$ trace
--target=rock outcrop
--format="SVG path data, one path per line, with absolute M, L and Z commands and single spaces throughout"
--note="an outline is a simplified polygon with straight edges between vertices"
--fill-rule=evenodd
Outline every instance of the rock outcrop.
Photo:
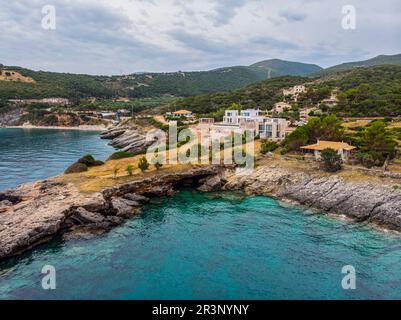
M 228 183 L 223 188 L 227 190 L 245 190 L 247 194 L 267 195 L 298 202 L 303 205 L 331 213 L 346 215 L 358 221 L 367 221 L 387 226 L 393 229 L 401 230 L 401 192 L 387 186 L 381 186 L 367 182 L 351 182 L 337 176 L 312 176 L 299 171 L 284 169 L 276 165 L 259 167 L 254 171 L 231 175 L 228 179 Z
M 195 186 L 199 185 L 199 180 L 209 176 L 214 176 L 220 172 L 221 168 L 216 166 L 196 167 L 184 172 L 162 173 L 139 180 L 121 184 L 94 194 L 81 193 L 74 184 L 59 182 L 56 178 L 23 185 L 15 189 L 0 193 L 0 260 L 23 252 L 52 239 L 57 235 L 71 232 L 82 235 L 95 234 L 107 231 L 111 228 L 122 223 L 127 219 L 139 213 L 142 205 L 149 202 L 149 197 L 170 195 L 174 193 L 176 188 L 190 180 Z
M 101 138 L 104 139 L 110 139 L 112 140 L 109 144 L 115 148 L 122 151 L 134 153 L 142 151 L 149 147 L 153 142 L 146 139 L 146 132 L 144 132 L 142 128 L 138 127 L 119 127 L 119 126 L 102 133 Z

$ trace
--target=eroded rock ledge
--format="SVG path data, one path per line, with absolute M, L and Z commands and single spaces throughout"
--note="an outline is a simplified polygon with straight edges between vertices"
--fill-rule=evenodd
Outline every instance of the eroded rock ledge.
M 109 139 L 112 141 L 108 144 L 115 148 L 125 152 L 133 152 L 133 153 L 145 150 L 154 142 L 146 140 L 146 131 L 142 128 L 138 126 L 120 126 L 108 130 L 100 135 L 102 139 Z
M 85 235 L 104 232 L 115 226 L 119 225 L 129 218 L 139 213 L 142 205 L 150 201 L 148 197 L 170 195 L 176 192 L 176 187 L 184 185 L 198 187 L 206 177 L 219 175 L 222 170 L 219 166 L 193 168 L 185 172 L 167 173 L 162 173 L 146 178 L 118 185 L 94 194 L 86 194 L 79 192 L 75 185 L 70 183 L 66 184 L 53 179 L 25 184 L 15 189 L 0 193 L 0 260 L 24 252 L 61 234 L 68 237 L 74 236 L 74 234 Z
M 223 188 L 227 190 L 244 190 L 247 194 L 266 195 L 273 196 L 285 200 L 291 200 L 303 205 L 330 213 L 341 214 L 348 216 L 358 221 L 373 222 L 401 231 L 401 192 L 385 185 L 380 186 L 369 182 L 351 182 L 335 175 L 329 176 L 312 176 L 300 171 L 284 169 L 276 165 L 259 167 L 254 171 L 228 176 L 228 182 Z

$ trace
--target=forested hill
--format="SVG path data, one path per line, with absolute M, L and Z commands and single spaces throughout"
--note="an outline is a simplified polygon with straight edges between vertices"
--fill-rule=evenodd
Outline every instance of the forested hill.
M 32 82 L 16 81 L 0 81 L 0 99 L 24 99 L 35 98 L 58 97 L 63 97 L 73 99 L 77 99 L 85 97 L 95 97 L 108 98 L 113 96 L 114 92 L 106 84 L 109 77 L 84 75 L 64 73 L 38 71 L 34 71 L 19 67 L 2 67 L 2 74 L 13 72 L 20 74 L 33 80 Z
M 203 114 L 217 111 L 222 108 L 228 107 L 234 103 L 239 104 L 243 109 L 248 108 L 272 109 L 273 104 L 282 100 L 282 89 L 288 87 L 304 83 L 311 80 L 309 78 L 301 77 L 283 76 L 259 82 L 240 89 L 224 92 L 202 95 L 180 99 L 171 107 L 174 109 L 179 109 L 184 108 L 199 113 Z
M 296 62 L 286 61 L 278 59 L 270 59 L 251 65 L 249 68 L 256 70 L 266 70 L 269 72 L 271 77 L 275 77 L 288 75 L 299 76 L 306 76 L 323 70 L 324 69 L 315 64 L 308 64 Z
M 336 72 L 350 70 L 355 68 L 364 67 L 369 67 L 381 65 L 401 65 L 401 53 L 396 55 L 380 55 L 371 59 L 360 61 L 345 63 L 330 67 L 320 71 L 315 75 L 324 75 L 336 73 Z
M 196 96 L 178 100 L 171 108 L 184 108 L 203 114 L 229 107 L 233 103 L 237 103 L 243 108 L 260 108 L 270 110 L 276 102 L 283 100 L 282 89 L 298 84 L 305 83 L 308 89 L 308 94 L 300 97 L 299 106 L 303 103 L 307 106 L 311 104 L 318 104 L 320 100 L 314 98 L 323 96 L 319 93 L 324 93 L 328 97 L 333 90 L 338 91 L 339 105 L 330 111 L 343 116 L 401 116 L 401 66 L 387 65 L 362 68 L 339 72 L 334 75 L 311 78 L 293 77 L 280 77 L 260 82 L 238 90 Z
M 20 79 L 9 78 L 5 81 L 0 78 L 0 99 L 19 98 L 17 99 L 32 98 L 58 97 L 75 98 L 92 97 L 107 98 L 120 96 L 135 98 L 152 97 L 166 95 L 182 97 L 236 89 L 266 79 L 286 75 L 307 75 L 321 69 L 319 66 L 275 59 L 271 59 L 249 66 L 239 66 L 217 69 L 208 71 L 163 73 L 147 73 L 118 76 L 96 76 L 38 71 L 34 71 L 19 67 L 0 67 L 5 72 L 13 71 L 21 75 Z M 23 76 L 34 80 L 29 82 L 20 80 Z

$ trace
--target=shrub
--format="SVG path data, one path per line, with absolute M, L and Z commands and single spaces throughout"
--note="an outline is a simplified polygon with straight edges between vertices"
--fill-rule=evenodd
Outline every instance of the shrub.
M 262 154 L 266 154 L 266 153 L 275 151 L 278 147 L 278 144 L 274 142 L 272 142 L 268 140 L 263 140 L 261 147 L 261 152 Z
M 131 176 L 133 175 L 133 165 L 129 164 L 128 166 L 127 164 L 126 171 L 130 177 Z
M 104 164 L 104 162 L 99 160 L 95 160 L 93 156 L 89 154 L 81 158 L 76 162 L 83 164 L 84 164 L 88 167 L 99 166 Z
M 149 167 L 149 164 L 146 158 L 147 157 L 143 157 L 139 159 L 138 167 L 142 172 L 146 171 Z
M 65 174 L 79 173 L 82 172 L 88 171 L 88 166 L 82 163 L 76 162 L 66 169 Z
M 324 167 L 325 171 L 330 172 L 336 172 L 342 169 L 342 160 L 340 155 L 334 150 L 330 148 L 329 148 L 322 150 L 321 156 L 324 163 Z
M 121 151 L 118 151 L 114 153 L 107 159 L 110 160 L 116 160 L 121 159 L 134 157 L 135 155 L 134 153 Z

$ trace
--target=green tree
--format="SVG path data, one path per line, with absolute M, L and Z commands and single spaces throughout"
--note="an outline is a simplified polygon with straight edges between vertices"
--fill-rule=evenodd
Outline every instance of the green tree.
M 286 152 L 299 150 L 300 147 L 305 145 L 308 143 L 309 139 L 308 131 L 305 125 L 301 127 L 299 127 L 294 131 L 287 136 L 284 141 L 284 151 Z
M 330 172 L 336 172 L 342 169 L 342 160 L 340 155 L 334 150 L 330 148 L 327 148 L 322 151 L 321 155 L 323 162 L 325 171 Z
M 395 155 L 397 143 L 394 139 L 389 130 L 387 130 L 384 122 L 380 121 L 375 121 L 369 126 L 365 129 L 362 135 L 360 147 L 361 151 L 364 155 L 361 159 L 366 158 L 371 162 L 372 158 L 374 163 L 377 167 L 383 165 L 386 159 L 392 159 Z
M 143 157 L 139 159 L 138 167 L 142 172 L 146 171 L 149 167 L 149 164 L 146 158 L 147 157 Z
M 339 141 L 342 140 L 344 134 L 344 130 L 342 127 L 340 119 L 336 116 L 332 114 L 323 118 L 321 124 L 321 135 L 319 138 L 323 140 L 335 141 Z
M 267 140 L 263 140 L 261 146 L 261 153 L 263 154 L 267 154 L 267 153 L 275 151 L 278 147 L 278 144 L 274 142 Z

